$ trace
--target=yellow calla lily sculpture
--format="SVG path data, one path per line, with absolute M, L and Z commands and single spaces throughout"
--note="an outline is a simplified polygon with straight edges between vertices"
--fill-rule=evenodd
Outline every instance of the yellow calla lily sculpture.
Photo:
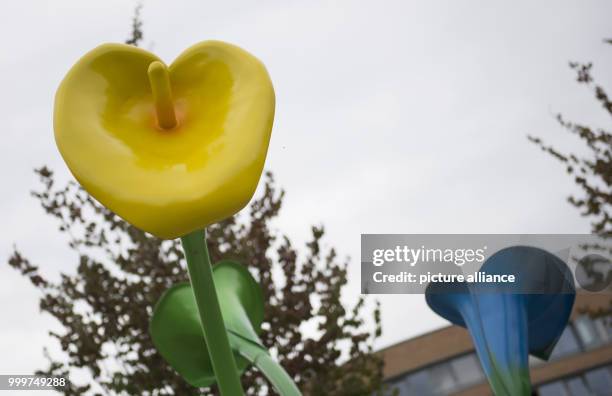
M 204 41 L 186 50 L 168 67 L 154 54 L 133 46 L 121 44 L 104 44 L 87 53 L 71 69 L 61 83 L 55 98 L 54 127 L 57 146 L 74 176 L 91 195 L 118 215 L 138 228 L 164 239 L 177 238 L 233 215 L 247 204 L 254 193 L 264 165 L 274 117 L 275 97 L 271 80 L 263 64 L 249 53 L 233 45 L 217 41 Z
M 151 327 L 154 342 L 165 358 L 193 384 L 209 383 L 206 359 L 202 355 L 207 349 L 216 382 L 223 396 L 239 396 L 243 394 L 234 353 L 239 353 L 257 364 L 283 396 L 298 396 L 299 391 L 289 376 L 269 355 L 262 345 L 235 332 L 235 319 L 229 326 L 234 348 L 230 344 L 223 318 L 238 318 L 243 306 L 223 300 L 223 309 L 230 310 L 223 316 L 218 296 L 240 295 L 251 282 L 243 276 L 235 279 L 239 285 L 233 295 L 226 290 L 217 291 L 206 243 L 205 227 L 235 214 L 246 205 L 254 193 L 261 175 L 269 144 L 275 109 L 274 89 L 266 69 L 258 59 L 238 47 L 218 41 L 204 41 L 189 48 L 168 66 L 152 53 L 133 46 L 118 44 L 103 44 L 85 55 L 71 68 L 56 92 L 54 115 L 55 140 L 62 156 L 75 177 L 94 198 L 131 224 L 162 239 L 181 238 L 191 285 L 177 298 L 170 294 L 160 300 Z M 200 324 L 206 348 L 191 345 L 199 339 L 186 336 L 196 322 Z M 182 350 L 195 350 L 200 354 L 177 354 L 176 344 L 184 343 Z M 178 327 L 175 318 L 191 328 Z M 197 312 L 189 311 L 195 305 Z

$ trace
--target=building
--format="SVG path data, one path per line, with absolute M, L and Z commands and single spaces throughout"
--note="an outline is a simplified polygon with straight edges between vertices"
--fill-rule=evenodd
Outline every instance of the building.
M 548 363 L 535 358 L 530 359 L 531 378 L 535 396 L 612 396 L 612 318 L 610 311 L 612 296 L 604 294 L 581 294 L 577 296 L 570 323 L 565 330 Z M 492 395 L 474 350 L 469 334 L 465 329 L 455 326 L 450 326 L 389 347 L 380 351 L 385 363 L 384 373 L 386 383 L 398 389 L 400 395 L 437 396 L 479 396 Z M 587 312 L 599 314 L 597 319 L 593 319 Z

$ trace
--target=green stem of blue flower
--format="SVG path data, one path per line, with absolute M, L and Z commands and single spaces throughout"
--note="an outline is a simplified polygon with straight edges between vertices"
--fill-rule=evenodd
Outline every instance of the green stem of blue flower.
M 219 303 L 212 274 L 212 268 L 207 247 L 205 230 L 200 230 L 191 233 L 181 238 L 182 245 L 184 250 L 190 279 L 201 321 L 203 333 L 219 388 L 222 395 L 227 396 L 240 396 L 244 395 L 234 357 L 230 346 Z

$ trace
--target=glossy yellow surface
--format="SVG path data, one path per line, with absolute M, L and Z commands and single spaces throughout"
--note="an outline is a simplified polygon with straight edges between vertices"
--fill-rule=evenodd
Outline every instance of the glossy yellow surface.
M 167 68 L 177 124 L 172 130 L 159 127 L 148 72 L 149 66 L 160 59 L 145 50 L 122 44 L 104 44 L 83 56 L 72 68 L 61 83 L 56 94 L 54 114 L 55 139 L 62 156 L 75 177 L 92 196 L 131 224 L 164 239 L 176 238 L 233 215 L 246 205 L 254 193 L 264 165 L 273 122 L 275 102 L 274 91 L 268 74 L 262 63 L 249 53 L 235 46 L 217 41 L 207 41 L 195 45 L 184 52 Z

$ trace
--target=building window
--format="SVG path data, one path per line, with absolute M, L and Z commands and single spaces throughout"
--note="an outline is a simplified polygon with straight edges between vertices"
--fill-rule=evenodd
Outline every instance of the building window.
M 436 381 L 430 381 L 429 370 L 425 369 L 409 375 L 402 381 L 400 389 L 400 395 L 408 395 L 415 394 L 427 396 L 436 396 L 432 389 L 432 383 Z
M 437 395 L 445 395 L 449 394 L 449 392 L 457 387 L 457 385 L 450 366 L 447 364 L 439 364 L 432 367 L 429 374 L 432 380 L 432 385 L 433 393 Z
M 612 341 L 612 324 L 609 317 L 601 317 L 594 320 L 595 327 L 603 344 L 606 344 Z
M 539 387 L 539 396 L 570 396 L 567 391 L 562 381 L 558 381 Z
M 579 377 L 568 380 L 566 384 L 569 391 L 572 396 L 591 396 L 592 394 L 589 389 L 583 377 Z
M 582 344 L 583 348 L 586 350 L 594 348 L 601 345 L 601 341 L 599 333 L 596 328 L 594 321 L 589 317 L 585 315 L 580 315 L 574 322 L 574 326 Z
M 555 359 L 572 354 L 579 352 L 580 346 L 571 325 L 568 325 L 563 332 L 560 338 L 551 355 L 551 358 Z
M 591 370 L 581 375 L 566 379 L 556 381 L 539 387 L 538 392 L 539 396 L 610 396 L 612 387 L 612 365 Z
M 462 388 L 482 381 L 485 379 L 484 374 L 476 355 L 473 353 L 453 359 L 450 363 L 451 368 L 458 383 Z
M 485 377 L 475 353 L 472 353 L 445 361 L 406 375 L 393 381 L 391 386 L 399 391 L 399 395 L 440 396 L 448 395 L 477 383 L 485 381 Z
M 586 382 L 587 382 L 593 394 L 599 396 L 609 396 L 612 389 L 612 375 L 610 372 L 610 367 L 604 367 L 585 373 Z

